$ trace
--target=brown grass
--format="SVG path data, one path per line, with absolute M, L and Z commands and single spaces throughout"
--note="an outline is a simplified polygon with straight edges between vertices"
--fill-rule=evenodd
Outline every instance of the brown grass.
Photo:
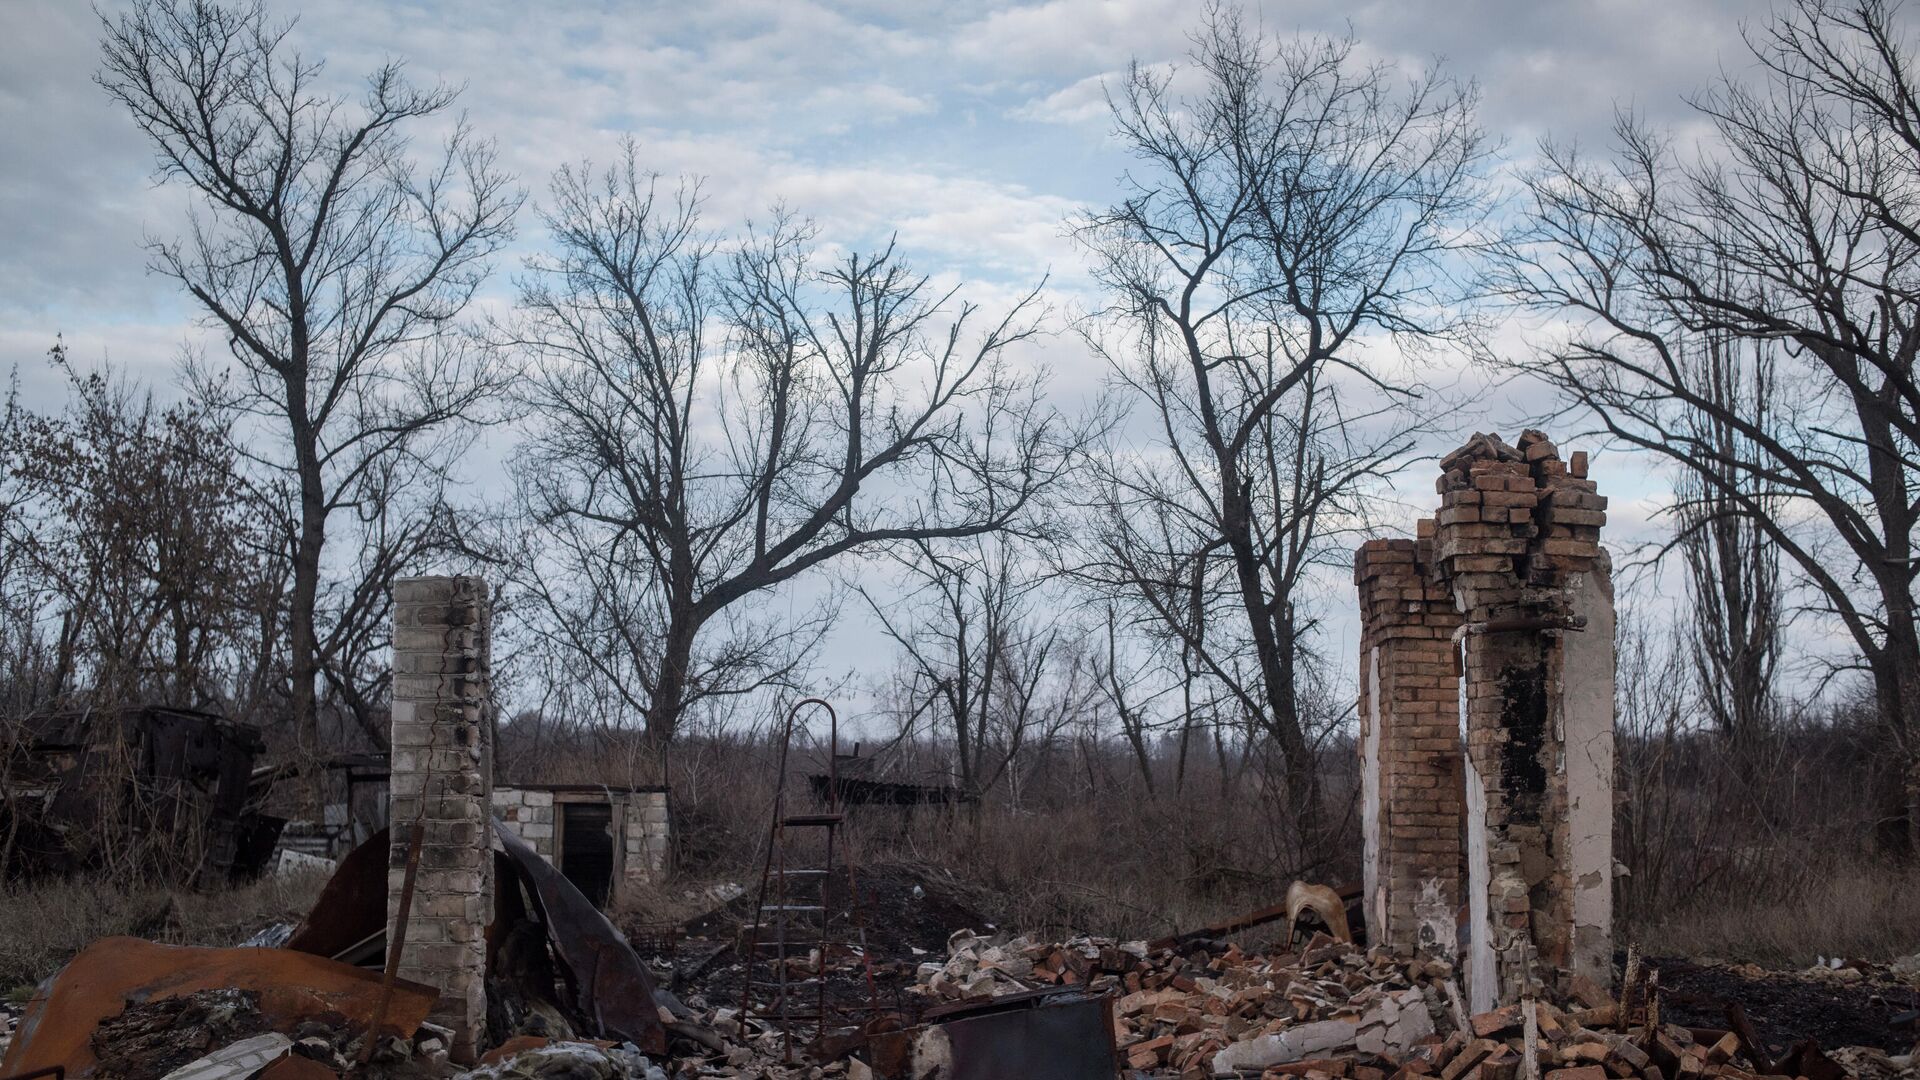
M 1649 954 L 1702 957 L 1796 968 L 1811 965 L 1819 956 L 1857 958 L 1882 962 L 1920 952 L 1920 869 L 1881 862 L 1862 862 L 1840 868 L 1784 897 L 1749 899 L 1728 896 L 1694 901 L 1684 909 L 1622 928 L 1629 940 L 1636 940 Z
M 86 945 L 106 936 L 129 935 L 172 944 L 224 946 L 237 944 L 275 922 L 297 922 L 312 905 L 326 879 L 324 874 L 303 873 L 280 876 L 270 875 L 250 884 L 203 893 L 160 887 L 127 888 L 123 884 L 84 877 L 24 885 L 0 884 L 0 989 L 14 997 L 54 973 Z

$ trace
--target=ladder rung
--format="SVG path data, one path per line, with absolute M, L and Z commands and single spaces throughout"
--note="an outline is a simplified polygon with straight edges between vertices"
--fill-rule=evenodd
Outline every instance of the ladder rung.
M 824 905 L 762 905 L 760 909 L 763 912 L 820 912 L 825 910 Z
M 777 869 L 770 872 L 771 876 L 819 876 L 829 873 L 824 869 L 812 868 L 810 869 L 789 869 L 781 870 Z
M 837 813 L 826 814 L 789 816 L 782 819 L 782 826 L 830 826 L 840 824 L 844 819 L 844 815 Z

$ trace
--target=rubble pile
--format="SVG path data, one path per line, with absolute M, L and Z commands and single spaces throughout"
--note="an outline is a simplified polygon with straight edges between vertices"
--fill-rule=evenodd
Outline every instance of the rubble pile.
M 1249 1068 L 1341 1052 L 1379 1058 L 1403 1054 L 1433 1034 L 1446 1006 L 1441 984 L 1454 975 L 1450 963 L 1401 958 L 1384 948 L 1367 950 L 1320 935 L 1300 952 L 1248 954 L 1235 945 L 1196 943 L 1183 949 L 1082 936 L 1061 944 L 1036 944 L 1022 937 L 996 946 L 964 930 L 953 937 L 946 963 L 922 965 L 919 993 L 950 1001 L 1015 993 L 1050 985 L 1075 984 L 1115 995 L 1115 1046 L 1130 1069 L 1202 1074 L 1213 1068 Z
M 1742 1017 L 1729 1032 L 1660 1022 L 1657 989 L 1632 976 L 1622 1002 L 1579 980 L 1580 999 L 1559 1004 L 1535 1000 L 1468 1017 L 1451 964 L 1398 954 L 1384 947 L 1364 949 L 1319 935 L 1302 950 L 1255 955 L 1218 940 L 1168 948 L 1084 936 L 1052 945 L 1018 937 L 998 945 L 966 930 L 954 935 L 946 963 L 922 965 L 917 993 L 946 1002 L 999 997 L 1071 983 L 1115 996 L 1114 1042 L 1120 1065 L 1141 1076 L 1305 1078 L 1319 1080 L 1749 1080 L 1772 1076 L 1835 1080 L 1853 1074 L 1807 1039 L 1774 1061 Z M 1880 1054 L 1877 1062 L 1900 1076 L 1913 1062 Z
M 209 989 L 178 997 L 129 1004 L 121 1013 L 102 1022 L 89 1039 L 98 1062 L 94 1075 L 111 1080 L 169 1073 L 215 1049 L 270 1030 L 270 1024 L 258 1009 L 259 994 L 235 989 Z

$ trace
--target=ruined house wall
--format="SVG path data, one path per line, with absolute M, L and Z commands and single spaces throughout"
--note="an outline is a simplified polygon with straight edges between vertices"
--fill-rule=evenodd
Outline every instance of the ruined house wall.
M 1543 435 L 1528 431 L 1515 447 L 1481 435 L 1442 461 L 1442 502 L 1435 542 L 1436 567 L 1464 617 L 1462 714 L 1472 778 L 1479 786 L 1468 831 L 1474 861 L 1483 837 L 1485 866 L 1470 866 L 1475 887 L 1484 891 L 1484 914 L 1471 919 L 1469 971 L 1476 1005 L 1489 999 L 1512 1001 L 1533 986 L 1574 971 L 1576 884 L 1593 885 L 1594 837 L 1611 823 L 1611 778 L 1593 772 L 1594 753 L 1578 772 L 1584 790 L 1576 808 L 1570 787 L 1569 723 L 1576 720 L 1590 751 L 1604 728 L 1610 766 L 1612 717 L 1610 616 L 1604 632 L 1576 649 L 1570 679 L 1567 639 L 1579 635 L 1580 609 L 1599 555 L 1598 534 L 1606 503 L 1585 474 L 1583 455 L 1569 468 Z M 1610 929 L 1590 923 L 1581 951 L 1588 956 L 1605 947 Z M 1595 700 L 1599 685 L 1590 648 L 1607 656 L 1606 697 Z M 1495 978 L 1484 977 L 1489 953 Z M 1575 835 L 1583 837 L 1576 862 Z
M 556 850 L 554 793 L 547 791 L 494 786 L 491 799 L 493 813 L 509 831 L 513 832 L 537 853 L 550 862 L 554 861 Z
M 1371 540 L 1356 553 L 1355 572 L 1362 612 L 1361 722 L 1366 911 L 1374 940 L 1451 959 L 1455 950 L 1454 912 L 1460 900 L 1461 809 L 1456 716 L 1458 678 L 1451 639 L 1460 619 L 1450 594 L 1434 582 L 1431 570 L 1433 522 L 1425 521 L 1418 540 Z
M 1584 454 L 1564 463 L 1544 434 L 1528 431 L 1515 446 L 1482 434 L 1443 460 L 1438 517 L 1420 523 L 1417 540 L 1371 540 L 1355 554 L 1362 613 L 1360 715 L 1367 914 L 1387 944 L 1453 955 L 1452 915 L 1463 897 L 1468 914 L 1467 983 L 1476 1012 L 1514 999 L 1535 983 L 1581 974 L 1603 984 L 1610 978 L 1611 917 L 1614 624 L 1608 563 L 1597 542 L 1606 503 L 1587 476 Z
M 1581 575 L 1573 588 L 1574 612 L 1585 619 L 1584 630 L 1564 637 L 1563 683 L 1569 823 L 1569 877 L 1573 884 L 1571 971 L 1604 986 L 1610 983 L 1612 965 L 1614 772 L 1615 768 L 1615 613 L 1609 559 L 1602 549 L 1591 570 Z
M 658 882 L 668 868 L 671 836 L 671 826 L 667 791 L 634 792 L 631 796 L 624 834 L 625 844 L 625 880 L 630 883 Z
M 389 942 L 393 940 L 413 824 L 421 824 L 424 838 L 399 967 L 400 977 L 438 987 L 442 992 L 433 1017 L 454 1031 L 451 1053 L 457 1060 L 472 1061 L 485 1031 L 485 928 L 492 915 L 492 861 L 488 823 L 492 769 L 490 733 L 490 603 L 486 581 L 476 577 L 422 577 L 397 580 L 393 586 L 394 612 L 390 800 L 391 839 L 388 898 Z

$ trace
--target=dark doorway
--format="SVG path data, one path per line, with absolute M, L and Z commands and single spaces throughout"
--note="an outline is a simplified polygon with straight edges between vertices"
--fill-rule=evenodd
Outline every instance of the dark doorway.
M 597 907 L 606 907 L 613 872 L 614 846 L 612 831 L 612 806 L 608 803 L 561 803 L 561 872 Z

